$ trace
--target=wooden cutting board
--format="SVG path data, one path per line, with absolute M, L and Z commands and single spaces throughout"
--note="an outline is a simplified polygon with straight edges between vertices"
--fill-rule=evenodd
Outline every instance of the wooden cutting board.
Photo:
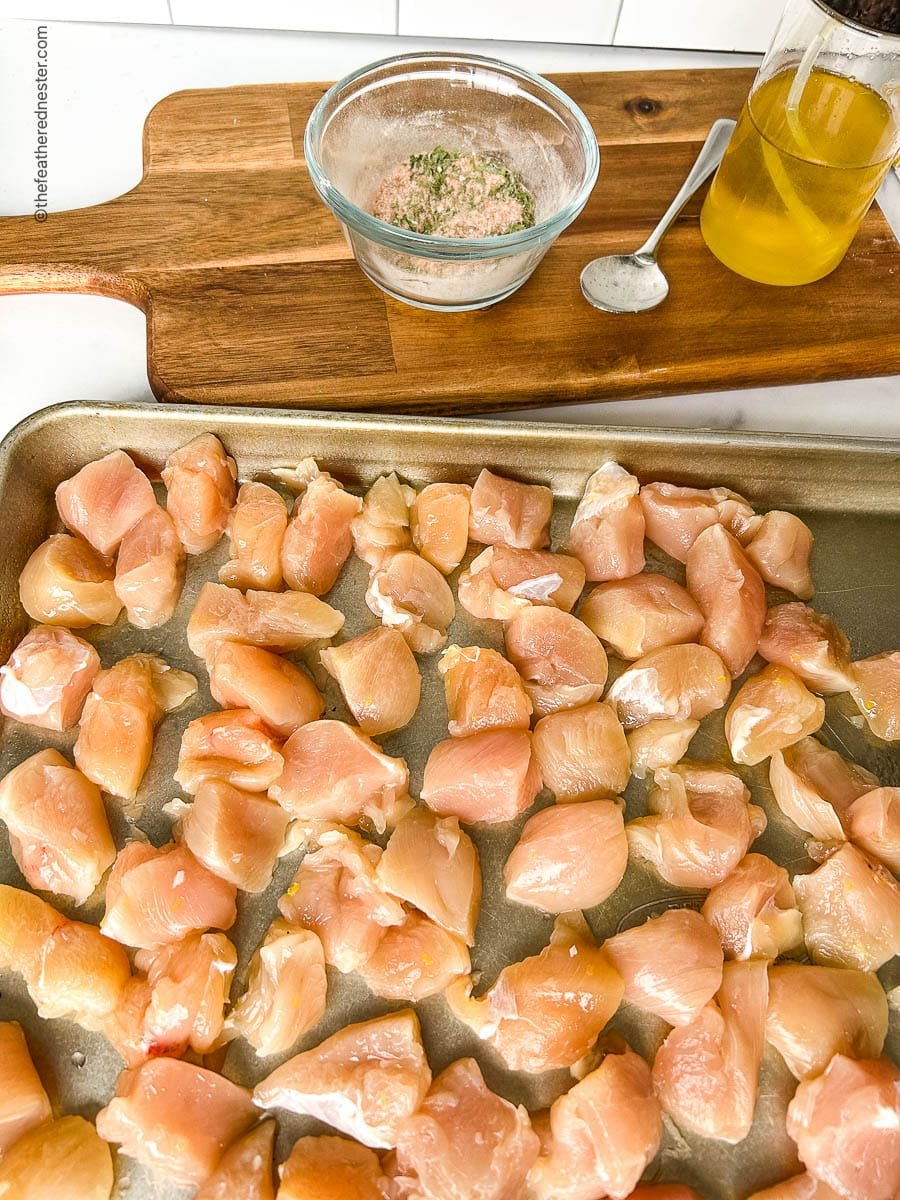
M 696 201 L 665 241 L 660 260 L 671 280 L 670 298 L 654 312 L 632 316 L 601 314 L 582 300 L 578 283 L 580 268 L 593 255 L 635 248 L 674 196 L 714 118 L 738 115 L 754 74 L 746 69 L 562 75 L 554 78 L 588 114 L 602 147 L 601 177 L 586 208 L 519 292 L 491 310 L 451 315 L 421 311 L 386 298 L 357 270 L 338 226 L 312 189 L 302 157 L 304 124 L 325 85 L 289 84 L 180 92 L 155 106 L 144 125 L 144 177 L 132 192 L 96 207 L 50 215 L 42 225 L 27 217 L 0 219 L 0 293 L 43 291 L 90 292 L 122 298 L 147 312 L 148 377 L 160 400 L 458 413 L 900 372 L 900 248 L 881 212 L 873 208 L 848 258 L 829 278 L 807 288 L 769 289 L 732 275 L 706 251 L 699 232 Z

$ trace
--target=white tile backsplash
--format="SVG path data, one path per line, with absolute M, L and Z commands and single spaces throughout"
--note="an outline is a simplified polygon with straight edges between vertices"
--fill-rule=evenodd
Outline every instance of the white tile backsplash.
M 57 20 L 144 24 L 170 24 L 171 20 L 167 0 L 89 0 L 0 0 L 0 19 L 24 19 L 40 21 L 53 21 Z
M 612 43 L 621 0 L 517 0 L 399 0 L 399 34 L 411 36 L 575 43 L 608 45 Z
M 297 30 L 346 33 L 393 34 L 397 32 L 397 0 L 313 0 L 170 0 L 174 23 L 181 25 Z
M 768 46 L 786 0 L 624 0 L 613 44 L 626 46 L 733 51 L 763 52 Z

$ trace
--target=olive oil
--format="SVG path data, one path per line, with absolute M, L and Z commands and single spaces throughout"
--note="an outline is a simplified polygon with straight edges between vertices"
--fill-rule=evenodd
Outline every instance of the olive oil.
M 797 99 L 791 93 L 797 71 L 784 70 L 762 83 L 749 97 L 722 163 L 710 189 L 701 214 L 701 229 L 708 248 L 730 269 L 753 280 L 778 286 L 809 283 L 830 273 L 842 260 L 890 165 L 895 147 L 896 131 L 890 107 L 876 92 L 856 81 L 821 69 L 812 70 Z

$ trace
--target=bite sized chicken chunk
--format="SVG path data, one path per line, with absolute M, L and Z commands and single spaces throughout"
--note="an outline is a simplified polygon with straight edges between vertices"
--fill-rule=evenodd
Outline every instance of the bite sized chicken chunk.
M 630 776 L 630 753 L 623 729 L 609 703 L 595 703 L 543 716 L 536 724 L 533 735 L 534 752 L 544 785 L 551 790 L 559 802 L 584 801 L 619 795 L 627 786 Z
M 438 672 L 443 679 L 449 719 L 448 730 L 451 736 L 462 736 L 493 728 L 530 729 L 532 705 L 516 668 L 497 651 L 480 646 L 461 647 L 453 644 L 445 650 L 438 662 Z
M 623 981 L 594 940 L 588 926 L 579 913 L 557 917 L 550 941 L 539 954 L 505 966 L 491 987 L 479 999 L 472 996 L 472 979 L 459 979 L 444 993 L 452 1013 L 487 1043 L 510 1070 L 538 1073 L 558 1068 L 571 1068 L 586 1056 L 623 998 Z
M 498 544 L 481 552 L 460 575 L 458 587 L 459 604 L 472 616 L 481 619 L 510 620 L 520 611 L 531 605 L 550 606 L 568 612 L 574 607 L 584 586 L 584 567 L 577 558 L 544 550 L 524 550 Z
M 766 1030 L 767 1041 L 778 1050 L 792 1074 L 800 1080 L 820 1075 L 836 1053 L 862 1059 L 879 1057 L 888 1033 L 889 1012 L 886 994 L 875 974 L 851 968 L 834 968 L 795 963 L 773 965 L 769 973 L 769 999 Z
M 877 778 L 858 764 L 844 759 L 836 752 L 827 748 L 815 738 L 806 737 L 773 754 L 769 767 L 769 782 L 780 810 L 801 829 L 822 842 L 844 840 L 844 827 L 850 805 L 855 800 L 878 786 Z
M 702 612 L 688 591 L 674 580 L 662 575 L 646 572 L 624 579 L 601 584 L 590 593 L 579 611 L 580 618 L 617 655 L 627 660 L 634 660 L 662 647 L 695 642 L 703 629 L 704 619 Z
M 359 972 L 369 988 L 375 995 L 391 1001 L 403 1001 L 413 1003 L 441 993 L 458 977 L 469 974 L 471 962 L 465 941 L 423 914 L 409 908 L 402 923 L 387 927 L 374 951 L 360 967 Z
M 424 1049 L 418 1019 L 411 1009 L 403 1009 L 374 1019 L 348 1025 L 313 1048 L 290 1058 L 257 1085 L 253 1094 L 254 1103 L 263 1108 L 279 1108 L 318 1119 L 374 1149 L 394 1148 L 404 1124 L 422 1104 L 432 1080 Z
M 0 1022 L 0 1076 L 4 1084 L 3 1093 L 0 1097 L 0 1164 L 5 1152 L 20 1138 L 30 1130 L 51 1119 L 52 1114 L 49 1100 L 31 1058 L 21 1025 L 14 1021 Z
M 167 490 L 166 506 L 187 554 L 193 555 L 205 552 L 217 543 L 226 529 L 230 513 L 235 503 L 237 471 L 234 460 L 228 457 L 222 444 L 215 435 L 207 433 L 198 436 L 169 456 L 162 471 L 162 478 Z
M 371 569 L 376 569 L 393 554 L 413 547 L 410 525 L 410 507 L 415 499 L 415 490 L 399 481 L 395 472 L 376 480 L 365 494 L 360 512 L 352 518 L 350 526 L 354 551 Z
M 115 849 L 100 790 L 56 750 L 48 749 L 34 754 L 14 768 L 0 782 L 0 817 L 6 825 L 13 857 L 26 880 L 34 888 L 69 897 L 80 905 L 91 896 L 115 858 Z
M 607 899 L 619 885 L 627 867 L 628 849 L 621 806 L 608 798 L 575 804 L 553 805 L 540 811 L 527 821 L 503 868 L 507 899 L 555 914 L 591 908 Z
M 274 1144 L 276 1125 L 275 1120 L 267 1120 L 254 1127 L 231 1144 L 212 1174 L 195 1194 L 194 1200 L 276 1200 L 273 1182 L 274 1166 Z
M 650 815 L 633 820 L 626 825 L 630 853 L 648 863 L 661 878 L 677 887 L 710 888 L 725 879 L 745 855 L 750 845 L 765 828 L 766 820 L 763 810 L 750 803 L 750 793 L 737 775 L 722 765 L 685 760 L 672 768 L 657 771 L 647 804 Z
M 802 921 L 788 873 L 764 855 L 748 853 L 724 880 L 711 889 L 703 905 L 702 914 L 718 933 L 726 956 L 731 959 L 763 958 L 773 960 L 803 945 Z
M 288 520 L 287 508 L 281 495 L 268 485 L 257 482 L 249 482 L 241 485 L 237 495 L 236 504 L 229 514 L 226 529 L 229 537 L 231 558 L 219 569 L 218 576 L 220 582 L 242 589 L 277 590 L 282 584 L 282 547 Z
M 672 558 L 684 563 L 692 546 L 703 531 L 719 523 L 742 542 L 758 525 L 760 519 L 744 498 L 726 488 L 718 487 L 707 489 L 679 486 L 663 482 L 645 484 L 641 489 L 640 498 L 646 524 L 646 536 Z
M 371 736 L 402 729 L 413 719 L 419 704 L 421 689 L 421 675 L 414 656 L 402 634 L 396 629 L 383 627 L 360 635 L 338 646 L 321 651 L 321 661 L 326 670 L 337 681 L 351 714 L 362 731 Z
M 715 524 L 699 535 L 688 553 L 686 564 L 686 578 L 688 590 L 703 612 L 705 623 L 699 641 L 719 654 L 734 678 L 743 672 L 756 652 L 762 631 L 766 613 L 765 587 L 757 570 L 737 541 L 723 526 Z
M 447 576 L 462 563 L 468 545 L 472 489 L 469 485 L 449 483 L 428 484 L 417 494 L 410 507 L 410 526 L 414 545 L 422 557 Z
M 818 963 L 874 971 L 900 952 L 900 884 L 887 868 L 874 862 L 853 845 L 845 843 L 811 874 L 794 876 L 793 884 L 798 906 L 803 916 L 805 941 L 811 958 Z
M 121 450 L 116 450 L 88 464 L 57 487 L 55 495 L 58 512 L 66 527 L 89 543 L 100 554 L 107 557 L 114 554 L 126 533 L 156 507 L 156 499 L 149 479 L 135 464 L 128 454 Z
M 807 605 L 795 602 L 776 606 L 768 609 L 757 652 L 768 661 L 791 670 L 812 690 L 826 695 L 850 691 L 852 687 L 850 672 L 850 644 L 845 634 L 825 615 L 818 613 Z
M 853 801 L 846 813 L 846 826 L 849 839 L 868 855 L 884 864 L 896 875 L 900 875 L 900 788 L 896 787 L 875 788 Z
M 607 698 L 627 732 L 653 721 L 683 720 L 699 720 L 724 705 L 731 691 L 731 679 L 727 668 L 717 653 L 705 646 L 689 643 L 682 645 L 662 648 L 639 659 L 616 679 L 608 691 Z
M 262 648 L 235 642 L 222 642 L 215 651 L 209 665 L 210 689 L 214 700 L 225 709 L 243 708 L 252 710 L 278 737 L 287 738 L 300 727 L 321 717 L 325 704 L 321 693 L 307 674 L 291 662 Z
M 521 483 L 496 474 L 485 468 L 480 473 L 472 490 L 469 535 L 471 540 L 487 545 L 503 545 L 521 549 L 539 549 L 549 544 L 549 528 L 553 505 L 553 494 L 550 488 L 541 485 Z
M 701 915 L 691 909 L 673 908 L 618 933 L 603 944 L 604 953 L 623 979 L 625 1000 L 676 1026 L 689 1025 L 712 999 L 722 983 L 723 953 L 718 936 Z M 672 953 L 672 946 L 678 946 L 677 954 Z
M 70 1115 L 46 1122 L 28 1131 L 11 1146 L 0 1161 L 0 1195 L 11 1200 L 41 1200 L 65 1196 L 66 1200 L 111 1200 L 114 1183 L 112 1155 L 109 1147 L 90 1122 L 79 1116 Z
M 349 825 L 368 823 L 379 832 L 395 825 L 413 805 L 408 796 L 409 775 L 405 760 L 385 755 L 377 744 L 355 727 L 340 721 L 320 720 L 304 725 L 282 747 L 285 764 L 282 774 L 269 790 L 269 795 L 293 816 L 308 821 L 334 821 Z
M 240 789 L 221 779 L 209 778 L 200 780 L 192 803 L 179 808 L 177 835 L 199 861 L 216 875 L 244 891 L 257 894 L 268 888 L 278 858 L 284 847 L 289 815 L 279 804 L 256 793 Z
M 783 666 L 771 663 L 760 672 L 748 678 L 738 691 L 726 713 L 725 730 L 731 756 L 737 764 L 754 765 L 814 733 L 822 726 L 825 716 L 824 700 L 809 691 L 795 674 Z
M 536 714 L 540 716 L 589 703 L 601 698 L 608 674 L 608 661 L 601 643 L 584 623 L 570 614 L 551 608 L 529 606 L 519 612 L 507 623 L 504 632 L 506 654 L 519 673 Z
M 531 806 L 541 787 L 541 777 L 530 734 L 522 730 L 490 729 L 462 738 L 449 738 L 433 747 L 426 762 L 421 793 L 422 800 L 439 816 L 456 816 L 465 823 L 499 823 L 511 820 Z
M 158 627 L 171 619 L 181 597 L 185 574 L 185 552 L 170 515 L 157 504 L 125 534 L 120 545 L 115 568 L 114 588 L 131 624 L 142 629 Z
M 841 1200 L 838 1194 L 813 1176 L 805 1172 L 754 1193 L 747 1200 Z
M 455 614 L 455 602 L 449 586 L 439 570 L 419 555 L 411 551 L 400 551 L 386 559 L 381 566 L 373 569 L 365 595 L 367 605 L 386 627 L 398 630 L 415 653 L 426 654 L 440 649 L 446 642 L 446 631 Z
M 384 1178 L 378 1156 L 374 1151 L 347 1138 L 326 1135 L 302 1137 L 296 1141 L 290 1154 L 280 1168 L 281 1182 L 278 1193 L 278 1200 L 306 1200 L 317 1195 L 334 1200 L 382 1200 L 385 1194 L 379 1187 Z
M 636 778 L 643 779 L 649 773 L 675 765 L 686 755 L 689 745 L 700 726 L 700 722 L 691 718 L 653 720 L 629 732 L 626 739 L 631 757 L 631 772 Z
M 209 661 L 220 643 L 227 641 L 247 643 L 276 651 L 289 652 L 299 649 L 314 641 L 333 637 L 344 625 L 344 615 L 312 595 L 300 592 L 279 592 L 249 591 L 243 595 L 237 590 L 224 585 L 206 582 L 201 589 L 187 626 L 187 639 L 189 647 L 194 654 Z
M 23 723 L 59 732 L 71 728 L 78 720 L 86 697 L 100 668 L 100 659 L 96 650 L 88 642 L 65 629 L 39 625 L 28 632 L 14 649 L 6 663 L 0 667 L 0 710 L 6 716 Z
M 49 537 L 32 553 L 22 571 L 19 582 L 20 601 L 27 614 L 36 622 L 75 629 L 86 628 L 95 624 L 112 625 L 117 621 L 123 605 L 115 593 L 114 572 L 109 560 L 101 556 L 86 542 L 67 534 L 57 534 Z
M 320 471 L 313 459 L 305 459 L 291 472 L 275 471 L 293 488 L 302 488 L 302 495 L 296 500 L 283 540 L 281 565 L 285 582 L 292 588 L 318 596 L 323 595 L 333 587 L 353 545 L 351 525 L 362 509 L 362 501 L 344 489 L 342 485 L 328 473 Z
M 690 1023 L 673 1029 L 657 1052 L 652 1071 L 654 1086 L 664 1110 L 681 1129 L 734 1145 L 743 1140 L 751 1129 L 756 1105 L 760 1067 L 765 1046 L 765 1025 L 768 993 L 767 964 L 764 960 L 725 963 L 721 985 L 714 1000 L 710 1001 Z
M 747 556 L 757 569 L 766 583 L 789 591 L 803 600 L 811 598 L 815 591 L 809 567 L 809 560 L 813 546 L 813 535 L 804 522 L 791 513 L 774 510 L 765 514 L 749 539 L 743 539 Z
M 627 578 L 641 572 L 644 566 L 644 514 L 638 497 L 639 485 L 638 479 L 614 461 L 605 463 L 592 474 L 574 514 L 566 547 L 584 564 L 587 579 L 592 582 Z
M 247 709 L 232 709 L 209 713 L 190 722 L 183 735 L 174 779 L 190 794 L 195 794 L 206 780 L 219 780 L 248 792 L 264 792 L 281 776 L 284 765 L 280 741 L 273 737 L 265 723 L 254 713 Z
M 852 683 L 851 692 L 872 733 L 886 741 L 900 740 L 900 651 L 890 651 L 853 663 L 850 672 Z

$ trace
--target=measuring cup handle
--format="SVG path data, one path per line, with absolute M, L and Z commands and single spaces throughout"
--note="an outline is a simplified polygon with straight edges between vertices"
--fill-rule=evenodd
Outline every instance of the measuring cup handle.
M 654 258 L 657 247 L 671 225 L 678 216 L 688 201 L 718 166 L 724 154 L 736 124 L 734 120 L 720 119 L 714 123 L 686 180 L 652 234 L 636 253 L 640 257 Z

